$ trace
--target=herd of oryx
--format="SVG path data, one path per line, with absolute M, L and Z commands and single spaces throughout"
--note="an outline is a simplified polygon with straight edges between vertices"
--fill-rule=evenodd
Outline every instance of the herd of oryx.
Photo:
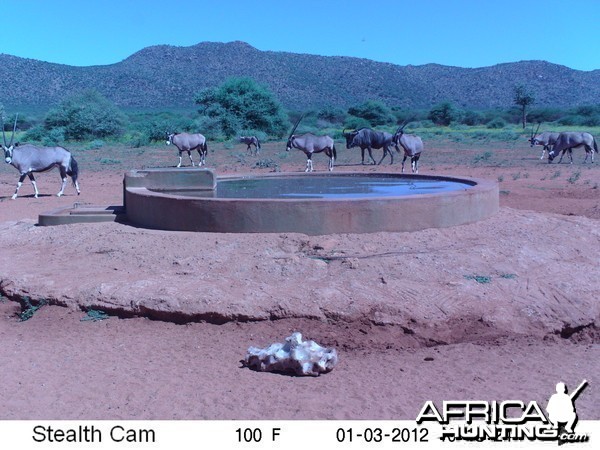
M 594 152 L 598 153 L 598 148 L 594 136 L 587 132 L 545 132 L 538 134 L 540 126 L 539 123 L 536 132 L 532 131 L 529 141 L 532 148 L 536 145 L 542 146 L 542 153 L 540 159 L 543 159 L 546 152 L 548 152 L 548 162 L 550 163 L 561 153 L 559 164 L 567 151 L 568 151 L 571 163 L 573 162 L 572 149 L 580 147 L 584 147 L 586 154 L 584 162 L 587 162 L 588 157 L 591 157 L 592 164 L 594 160 Z
M 402 172 L 404 172 L 404 165 L 407 157 L 411 157 L 413 173 L 418 173 L 418 163 L 423 147 L 422 139 L 417 136 L 404 134 L 405 124 L 398 128 L 394 135 L 386 132 L 377 131 L 367 128 L 363 128 L 349 132 L 344 129 L 343 134 L 346 140 L 346 149 L 357 147 L 361 148 L 362 164 L 364 164 L 364 151 L 367 150 L 371 161 L 375 164 L 372 154 L 372 149 L 383 149 L 383 156 L 378 164 L 382 162 L 386 155 L 390 155 L 391 163 L 393 163 L 393 154 L 391 150 L 393 145 L 399 153 L 398 145 L 402 146 L 405 155 L 402 164 Z M 286 149 L 288 151 L 295 148 L 304 152 L 307 158 L 306 172 L 313 172 L 312 155 L 316 153 L 324 152 L 329 159 L 328 170 L 333 171 L 334 161 L 337 156 L 334 141 L 330 136 L 317 136 L 311 133 L 299 135 L 294 134 L 302 117 L 299 118 L 288 137 Z
M 7 143 L 3 120 L 0 115 L 0 125 L 2 129 L 5 160 L 19 171 L 20 175 L 12 200 L 16 198 L 25 178 L 29 178 L 34 188 L 36 199 L 39 194 L 33 173 L 46 171 L 58 166 L 62 182 L 58 197 L 63 194 L 69 175 L 78 194 L 80 193 L 78 182 L 78 164 L 69 151 L 60 146 L 48 147 L 14 143 L 14 138 L 17 126 L 18 114 L 14 123 L 10 142 Z M 401 169 L 403 173 L 406 160 L 410 157 L 412 173 L 418 174 L 418 163 L 424 147 L 422 139 L 418 135 L 404 133 L 405 123 L 398 128 L 394 134 L 365 128 L 342 132 L 348 149 L 357 147 L 361 149 L 361 162 L 365 165 L 365 149 L 368 153 L 369 163 L 380 165 L 388 154 L 392 165 L 394 157 L 392 148 L 401 153 L 400 146 L 404 154 Z M 584 164 L 591 155 L 591 162 L 594 162 L 594 152 L 598 153 L 597 140 L 588 132 L 544 132 L 538 135 L 540 124 L 536 131 L 532 131 L 529 141 L 532 147 L 539 145 L 543 147 L 541 160 L 547 151 L 549 164 L 561 153 L 559 164 L 567 151 L 572 164 L 572 149 L 583 147 L 586 153 Z M 310 133 L 294 134 L 303 116 L 295 122 L 287 141 L 286 150 L 297 149 L 303 152 L 307 158 L 305 172 L 313 172 L 312 154 L 323 153 L 329 158 L 328 169 L 332 172 L 337 156 L 334 139 L 329 136 L 321 136 Z M 186 151 L 192 166 L 195 166 L 191 151 L 198 151 L 200 159 L 197 166 L 205 165 L 208 151 L 207 140 L 202 134 L 176 133 L 166 132 L 166 145 L 173 144 L 178 150 L 179 161 L 177 167 L 182 166 L 182 154 Z M 247 151 L 251 152 L 254 145 L 254 156 L 258 155 L 261 149 L 260 141 L 254 136 L 241 136 L 239 142 L 247 145 Z M 383 155 L 377 164 L 372 154 L 372 149 L 383 149 Z
M 383 149 L 383 156 L 379 163 L 389 154 L 393 164 L 393 158 L 392 145 L 400 153 L 399 146 L 404 149 L 404 158 L 402 164 L 402 173 L 407 157 L 411 158 L 412 173 L 418 173 L 418 163 L 423 147 L 423 142 L 419 136 L 404 133 L 405 123 L 393 134 L 364 128 L 347 133 L 345 128 L 342 133 L 346 139 L 346 148 L 361 147 L 362 161 L 364 165 L 364 151 L 367 150 L 371 161 L 375 164 L 372 154 L 372 149 Z M 300 122 L 305 116 L 301 116 L 295 123 L 287 140 L 286 150 L 289 151 L 293 148 L 304 152 L 307 158 L 306 172 L 313 172 L 312 154 L 323 153 L 329 158 L 328 170 L 332 172 L 337 156 L 334 139 L 329 136 L 319 136 L 309 133 L 298 135 L 294 134 Z M 207 152 L 206 138 L 201 134 L 195 134 L 181 133 L 177 134 L 165 132 L 167 146 L 172 144 L 177 147 L 179 160 L 177 167 L 181 167 L 183 152 L 187 153 L 192 166 L 195 166 L 192 155 L 192 151 L 198 151 L 200 158 L 198 166 L 204 166 Z M 239 142 L 247 145 L 247 152 L 252 152 L 253 145 L 255 157 L 260 151 L 261 145 L 259 139 L 255 136 L 239 136 Z

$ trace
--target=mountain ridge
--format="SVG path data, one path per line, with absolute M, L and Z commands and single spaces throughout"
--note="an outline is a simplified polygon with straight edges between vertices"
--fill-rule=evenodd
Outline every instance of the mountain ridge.
M 87 89 L 96 89 L 119 107 L 133 109 L 195 109 L 194 97 L 201 90 L 219 85 L 229 77 L 248 76 L 269 87 L 287 109 L 300 110 L 330 106 L 344 108 L 370 100 L 379 100 L 389 105 L 409 109 L 423 109 L 448 100 L 460 108 L 485 109 L 513 106 L 514 86 L 522 84 L 536 97 L 535 106 L 570 107 L 600 103 L 600 70 L 582 71 L 539 60 L 522 61 L 475 68 L 464 68 L 433 63 L 403 66 L 347 56 L 324 56 L 287 52 L 261 51 L 244 42 L 234 41 L 229 43 L 205 42 L 185 47 L 162 44 L 143 48 L 115 64 L 79 67 L 0 54 L 0 103 L 11 108 L 31 106 L 50 108 L 69 96 Z

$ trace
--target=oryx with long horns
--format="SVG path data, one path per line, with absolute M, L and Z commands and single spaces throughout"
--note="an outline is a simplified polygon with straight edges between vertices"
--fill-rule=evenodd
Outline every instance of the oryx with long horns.
M 7 145 L 4 128 L 4 124 L 0 116 L 0 126 L 2 127 L 3 141 L 3 147 L 6 164 L 10 164 L 18 170 L 20 174 L 16 189 L 11 199 L 16 199 L 20 188 L 26 176 L 29 178 L 34 188 L 36 199 L 39 193 L 33 173 L 48 171 L 54 167 L 58 167 L 62 182 L 61 188 L 57 195 L 62 196 L 68 179 L 67 176 L 70 176 L 79 196 L 80 192 L 78 181 L 78 167 L 77 163 L 69 151 L 62 147 L 40 147 L 28 144 L 22 145 L 14 144 L 14 136 L 16 131 L 18 115 L 17 114 L 14 124 L 10 141 Z
M 177 167 L 181 167 L 182 161 L 182 153 L 186 151 L 193 167 L 196 166 L 190 153 L 194 150 L 197 150 L 200 158 L 198 164 L 199 167 L 206 164 L 205 160 L 208 152 L 207 143 L 205 136 L 201 134 L 177 133 L 173 133 L 165 132 L 167 145 L 174 144 L 177 148 L 179 161 Z
M 286 151 L 289 151 L 293 148 L 298 149 L 305 153 L 307 160 L 305 172 L 313 172 L 312 154 L 324 152 L 329 158 L 328 170 L 332 171 L 334 166 L 334 162 L 337 157 L 334 141 L 330 136 L 318 136 L 311 133 L 307 133 L 300 135 L 293 135 L 304 116 L 303 114 L 296 122 L 287 140 Z
M 403 148 L 404 154 L 401 171 L 404 172 L 404 167 L 406 159 L 409 157 L 411 158 L 411 165 L 412 173 L 418 174 L 418 163 L 424 147 L 422 140 L 419 136 L 412 134 L 405 134 L 403 131 L 407 123 L 406 122 L 399 127 L 393 136 L 392 141 L 395 145 L 397 150 L 399 151 L 398 146 L 399 145 Z
M 594 152 L 598 153 L 598 147 L 594 136 L 587 132 L 562 132 L 559 135 L 555 143 L 552 148 L 548 153 L 548 161 L 550 164 L 557 155 L 562 151 L 562 153 L 558 162 L 560 164 L 564 155 L 568 150 L 571 164 L 573 163 L 572 152 L 572 148 L 584 147 L 586 154 L 584 163 L 586 163 L 589 155 L 591 155 L 591 163 L 594 163 Z
M 539 123 L 537 128 L 534 133 L 532 125 L 532 132 L 529 140 L 531 148 L 532 147 L 539 145 L 543 146 L 542 153 L 540 159 L 543 159 L 546 151 L 550 151 L 550 149 L 556 142 L 560 133 L 558 132 L 544 132 L 538 135 L 538 133 L 541 123 Z

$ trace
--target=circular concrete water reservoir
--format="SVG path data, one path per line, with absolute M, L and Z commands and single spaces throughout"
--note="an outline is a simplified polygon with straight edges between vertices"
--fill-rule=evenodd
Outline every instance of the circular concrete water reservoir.
M 358 233 L 412 231 L 428 228 L 445 227 L 469 223 L 484 219 L 496 213 L 499 207 L 498 183 L 480 179 L 417 175 L 402 175 L 395 173 L 362 173 L 346 172 L 310 174 L 281 174 L 218 176 L 211 170 L 187 169 L 150 169 L 127 172 L 124 182 L 124 202 L 128 221 L 137 225 L 150 228 L 167 230 L 242 233 L 296 232 L 314 235 L 341 233 Z

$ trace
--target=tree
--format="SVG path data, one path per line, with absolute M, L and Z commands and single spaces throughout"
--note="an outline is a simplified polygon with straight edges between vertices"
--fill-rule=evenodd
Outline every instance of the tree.
M 460 119 L 461 123 L 469 126 L 473 126 L 478 125 L 484 123 L 485 119 L 484 115 L 481 112 L 473 110 L 465 110 L 462 114 Z
M 55 135 L 62 134 L 65 140 L 83 140 L 93 138 L 103 138 L 111 136 L 117 136 L 123 133 L 126 120 L 125 115 L 112 103 L 95 90 L 89 90 L 82 93 L 73 95 L 65 100 L 57 107 L 49 111 L 44 121 L 44 128 Z
M 331 106 L 327 106 L 317 112 L 317 118 L 321 120 L 330 124 L 342 124 L 346 118 L 346 112 L 342 109 L 337 107 Z
M 395 117 L 393 114 L 391 109 L 381 102 L 378 101 L 369 100 L 361 104 L 348 109 L 348 114 L 355 117 L 363 119 L 368 122 L 371 127 L 393 123 L 395 123 Z M 352 121 L 349 118 L 348 121 Z M 355 119 L 354 122 L 358 122 Z
M 513 100 L 515 105 L 520 106 L 521 110 L 522 125 L 524 130 L 526 127 L 526 110 L 529 105 L 533 104 L 535 100 L 533 95 L 524 88 L 526 87 L 519 85 L 514 87 L 514 95 Z
M 266 86 L 259 84 L 251 78 L 245 77 L 241 78 L 230 78 L 217 88 L 209 88 L 197 94 L 195 101 L 201 108 L 200 113 L 204 116 L 210 118 L 212 123 L 216 123 L 225 137 L 231 137 L 237 134 L 242 130 L 251 130 L 262 131 L 269 135 L 282 136 L 289 129 L 289 122 L 279 102 Z
M 456 111 L 453 105 L 449 102 L 442 102 L 431 109 L 428 115 L 428 119 L 429 119 L 434 123 L 438 125 L 448 126 L 456 117 Z

